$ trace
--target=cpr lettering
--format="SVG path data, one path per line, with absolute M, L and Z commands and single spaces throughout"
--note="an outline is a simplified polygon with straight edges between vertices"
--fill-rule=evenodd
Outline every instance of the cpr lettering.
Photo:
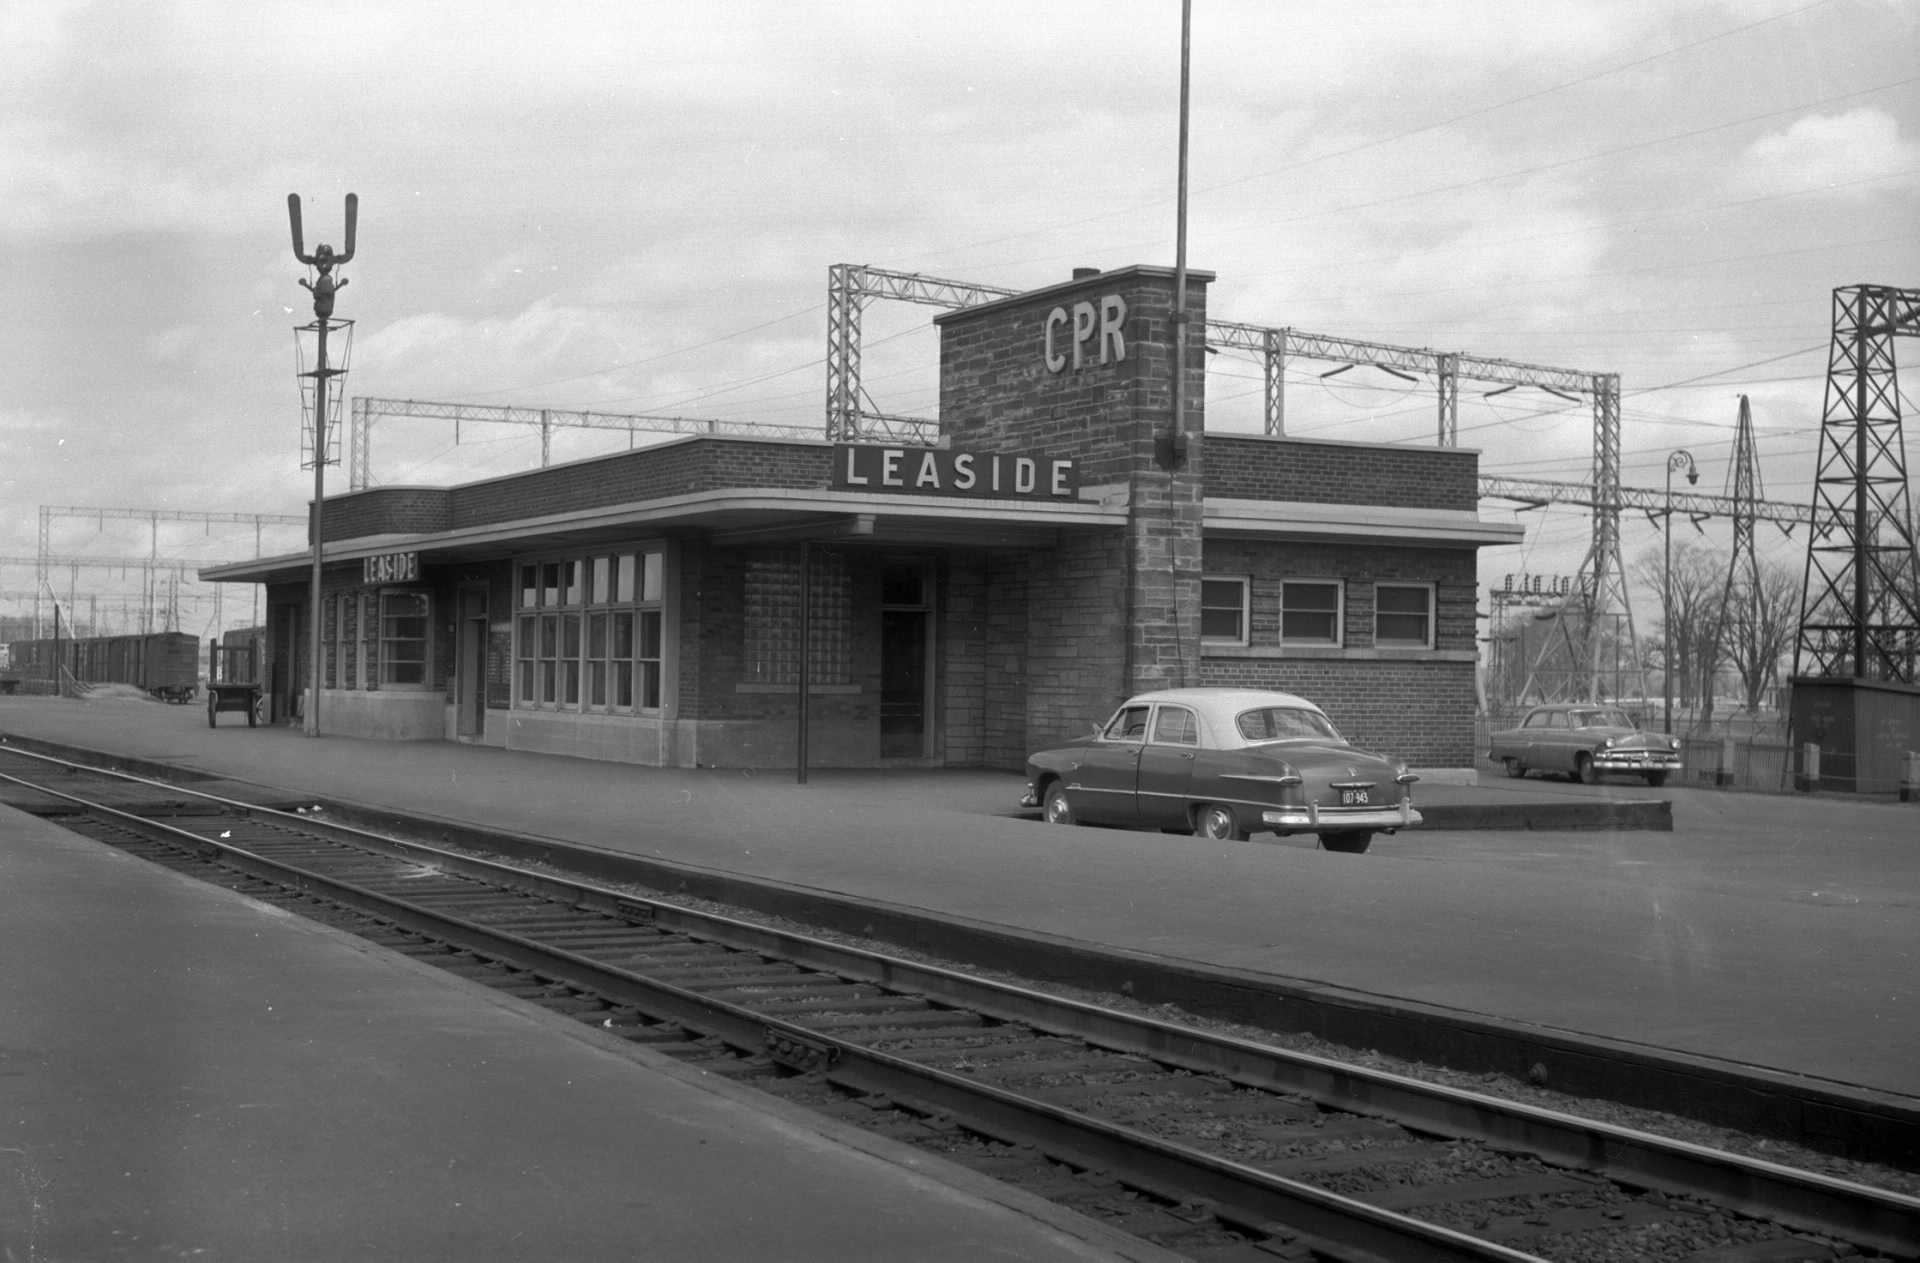
M 1126 343 L 1122 327 L 1127 315 L 1127 307 L 1122 296 L 1115 294 L 1100 297 L 1098 309 L 1090 301 L 1075 302 L 1071 308 L 1057 307 L 1048 312 L 1044 326 L 1044 356 L 1047 370 L 1052 373 L 1064 371 L 1070 359 L 1073 371 L 1079 371 L 1090 363 L 1100 365 L 1125 361 Z M 1058 332 L 1071 324 L 1070 352 L 1060 350 L 1057 345 Z M 1095 358 L 1089 356 L 1089 344 L 1097 342 Z

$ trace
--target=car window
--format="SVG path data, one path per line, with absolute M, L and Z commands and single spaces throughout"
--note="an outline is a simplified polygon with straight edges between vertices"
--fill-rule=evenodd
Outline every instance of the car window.
M 1327 718 L 1318 712 L 1295 707 L 1269 707 L 1244 712 L 1237 717 L 1237 726 L 1243 738 L 1253 742 L 1292 739 L 1321 739 L 1342 740 Z
M 1546 719 L 1546 726 L 1553 729 L 1565 729 L 1569 727 L 1567 716 L 1564 712 L 1548 712 Z
M 1532 728 L 1543 728 L 1549 725 L 1551 712 L 1532 712 L 1524 722 L 1523 727 Z
M 1616 710 L 1604 710 L 1593 713 L 1592 726 L 1623 728 L 1629 728 L 1633 726 L 1631 722 L 1623 712 Z
M 1123 707 L 1109 724 L 1103 735 L 1107 740 L 1119 740 L 1140 741 L 1145 739 L 1150 708 L 1146 706 Z
M 1158 743 L 1197 744 L 1197 725 L 1194 713 L 1186 708 L 1162 705 L 1158 710 L 1153 729 L 1153 740 Z

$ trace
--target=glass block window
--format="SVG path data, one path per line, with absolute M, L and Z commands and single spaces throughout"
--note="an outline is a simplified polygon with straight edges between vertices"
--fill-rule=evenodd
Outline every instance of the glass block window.
M 1311 644 L 1336 646 L 1341 644 L 1341 633 L 1343 589 L 1339 582 L 1288 580 L 1281 584 L 1281 641 L 1286 644 Z
M 769 685 L 798 685 L 799 673 L 800 560 L 796 550 L 763 549 L 749 552 L 745 577 L 745 613 L 746 683 Z M 810 682 L 816 684 L 843 684 L 851 682 L 851 611 L 849 571 L 844 556 L 816 551 L 812 558 L 812 576 Z

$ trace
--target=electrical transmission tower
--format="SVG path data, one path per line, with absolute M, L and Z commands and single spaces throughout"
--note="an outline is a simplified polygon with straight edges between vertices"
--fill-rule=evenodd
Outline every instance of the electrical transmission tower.
M 1920 603 L 1893 337 L 1920 334 L 1920 289 L 1860 285 L 1834 289 L 1832 335 L 1794 674 L 1913 683 L 1920 640 Z
M 1730 645 L 1753 645 L 1759 630 L 1763 589 L 1754 539 L 1757 516 L 1756 507 L 1763 499 L 1749 400 L 1744 393 L 1739 398 L 1735 451 L 1728 475 L 1733 524 L 1732 551 L 1715 631 L 1707 674 L 1730 655 Z

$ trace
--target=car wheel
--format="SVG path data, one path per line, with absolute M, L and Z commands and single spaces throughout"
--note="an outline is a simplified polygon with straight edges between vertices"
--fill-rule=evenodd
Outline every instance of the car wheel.
M 1044 819 L 1050 824 L 1072 825 L 1078 823 L 1070 803 L 1060 782 L 1054 781 L 1049 784 L 1043 799 Z
M 1350 830 L 1346 831 L 1320 833 L 1319 837 L 1322 848 L 1331 852 L 1358 854 L 1367 852 L 1374 834 L 1369 830 Z
M 1646 772 L 1646 781 L 1650 788 L 1659 788 L 1664 786 L 1668 778 L 1668 773 L 1665 769 Z
M 1599 774 L 1593 763 L 1590 755 L 1585 752 L 1581 752 L 1576 755 L 1574 777 L 1580 783 L 1588 785 L 1598 784 Z
M 1201 804 L 1196 810 L 1194 836 L 1214 840 L 1226 840 L 1243 841 L 1248 837 L 1247 831 L 1241 827 L 1235 814 L 1230 808 L 1216 804 Z
M 1511 757 L 1503 760 L 1507 775 L 1512 778 L 1523 778 L 1526 774 L 1526 767 L 1520 759 Z

